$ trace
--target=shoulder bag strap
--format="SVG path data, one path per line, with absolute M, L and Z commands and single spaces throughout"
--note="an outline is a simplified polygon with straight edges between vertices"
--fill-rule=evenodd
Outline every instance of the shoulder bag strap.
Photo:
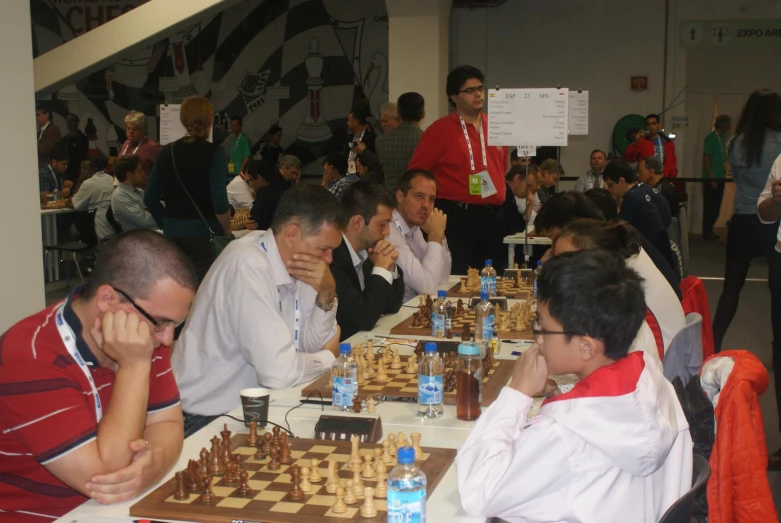
M 184 184 L 179 174 L 175 159 L 174 150 L 174 143 L 170 143 L 170 149 L 173 166 L 175 175 L 185 193 L 193 205 L 198 214 L 204 223 L 207 229 L 212 237 L 217 236 L 213 230 L 201 211 L 193 198 Z

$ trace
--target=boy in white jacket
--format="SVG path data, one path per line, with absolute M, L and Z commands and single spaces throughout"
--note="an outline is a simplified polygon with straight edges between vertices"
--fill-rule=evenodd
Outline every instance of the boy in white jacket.
M 535 343 L 518 359 L 511 382 L 480 418 L 456 459 L 461 502 L 467 513 L 487 517 L 500 517 L 510 522 L 545 522 L 656 523 L 671 505 L 691 488 L 692 472 L 692 442 L 686 420 L 671 383 L 666 381 L 657 362 L 653 364 L 643 352 L 627 352 L 644 319 L 645 307 L 641 278 L 616 255 L 607 251 L 592 250 L 559 255 L 547 262 L 538 283 L 539 299 L 534 329 Z M 576 374 L 580 382 L 569 392 L 546 400 L 536 418 L 526 421 L 534 396 L 543 395 L 548 374 Z

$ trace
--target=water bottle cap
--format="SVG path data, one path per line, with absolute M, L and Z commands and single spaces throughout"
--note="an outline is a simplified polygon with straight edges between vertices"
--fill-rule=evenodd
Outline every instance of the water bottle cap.
M 537 262 L 537 267 L 541 267 L 542 266 L 542 262 L 543 261 L 539 260 Z
M 350 343 L 341 343 L 339 346 L 339 353 L 342 354 L 348 354 L 348 356 L 351 352 L 351 347 Z
M 414 464 L 415 460 L 415 451 L 413 447 L 401 447 L 397 449 L 397 460 L 399 464 Z
M 446 298 L 447 294 L 447 291 L 445 290 L 439 290 L 437 294 L 438 298 Z
M 479 355 L 480 351 L 478 345 L 472 342 L 467 342 L 458 344 L 458 355 L 465 355 L 470 356 Z
M 482 291 L 481 290 L 480 295 L 481 300 L 486 301 L 488 301 L 489 297 L 489 296 L 488 292 L 484 291 Z
M 425 352 L 435 352 L 437 351 L 437 347 L 436 343 L 432 342 L 427 342 L 425 345 Z
M 485 265 L 488 266 L 492 266 L 492 260 L 490 259 L 486 259 L 485 261 Z

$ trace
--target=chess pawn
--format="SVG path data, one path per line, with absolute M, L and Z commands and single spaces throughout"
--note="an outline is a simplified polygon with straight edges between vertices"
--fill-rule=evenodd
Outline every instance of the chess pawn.
M 364 462 L 363 469 L 360 475 L 364 478 L 370 479 L 376 477 L 376 472 L 372 466 L 372 462 L 373 458 L 372 454 L 365 454 L 363 458 L 364 458 Z
M 396 451 L 397 447 L 396 442 L 396 436 L 393 432 L 388 435 L 389 445 L 389 452 L 391 456 L 395 457 L 396 455 Z
M 278 447 L 272 447 L 270 451 L 271 459 L 267 466 L 269 471 L 275 471 L 280 469 L 280 462 L 278 461 L 279 451 Z
M 370 487 L 366 487 L 363 492 L 365 499 L 360 511 L 362 517 L 367 518 L 372 518 L 377 516 L 377 510 L 374 504 L 373 498 L 375 493 L 374 488 Z
M 336 490 L 336 497 L 337 501 L 332 508 L 332 512 L 336 514 L 341 514 L 347 512 L 348 507 L 345 502 L 345 489 L 339 485 Z
M 376 401 L 373 397 L 369 397 L 367 400 L 367 412 L 371 414 L 377 413 L 376 412 Z
M 381 357 L 378 363 L 378 370 L 375 377 L 374 376 L 374 381 L 379 382 L 385 382 L 389 381 L 386 369 L 386 361 L 384 357 Z
M 384 463 L 380 463 L 382 467 L 381 471 L 378 467 L 377 483 L 375 493 L 376 498 L 387 498 L 387 472 L 385 469 Z
M 310 481 L 310 467 L 301 467 L 301 480 L 300 487 L 303 492 L 310 492 L 313 488 L 312 484 Z
M 212 489 L 211 480 L 210 476 L 203 477 L 203 492 L 201 496 L 201 501 L 204 503 L 211 503 L 214 497 L 214 493 Z
M 249 475 L 247 471 L 242 468 L 239 475 L 240 481 L 238 490 L 238 494 L 242 496 L 247 496 L 251 491 L 248 481 Z
M 393 462 L 393 458 L 390 453 L 389 449 L 390 447 L 390 443 L 388 439 L 383 441 L 382 446 L 383 447 L 381 459 L 382 463 L 388 465 Z
M 378 466 L 381 462 L 383 453 L 383 449 L 378 447 L 373 449 L 373 454 L 374 458 L 373 463 L 373 467 L 376 471 Z
M 320 474 L 319 469 L 320 460 L 316 459 L 310 459 L 310 470 L 309 481 L 312 483 L 318 483 L 323 480 Z
M 326 492 L 332 494 L 336 492 L 339 485 L 339 480 L 337 470 L 337 462 L 331 459 L 328 463 L 328 474 L 326 484 L 325 486 Z
M 406 437 L 403 431 L 399 431 L 397 437 L 396 444 L 397 448 L 400 447 L 408 446 L 408 442 Z
M 202 451 L 200 452 L 200 456 L 198 472 L 201 478 L 208 476 L 209 472 L 209 453 L 206 448 L 202 448 Z
M 353 480 L 349 479 L 346 482 L 346 486 L 344 502 L 347 504 L 353 504 L 357 502 L 357 499 L 354 490 L 354 484 Z M 337 490 L 342 487 L 338 487 Z
M 391 365 L 391 369 L 392 369 L 396 370 L 401 368 L 401 363 L 399 350 L 398 349 L 394 351 L 393 358 Z
M 300 501 L 304 499 L 304 492 L 301 488 L 301 470 L 298 465 L 294 465 L 290 467 L 292 487 L 288 494 L 289 498 L 293 501 Z M 310 487 L 311 490 L 311 484 Z

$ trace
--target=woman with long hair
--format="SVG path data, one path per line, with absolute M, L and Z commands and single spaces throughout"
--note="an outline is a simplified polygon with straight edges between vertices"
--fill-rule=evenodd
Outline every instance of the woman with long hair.
M 199 283 L 203 280 L 214 259 L 211 234 L 231 236 L 230 209 L 227 196 L 227 156 L 222 147 L 207 140 L 211 132 L 214 110 L 212 103 L 202 96 L 191 96 L 184 100 L 180 109 L 180 120 L 187 132 L 186 136 L 164 147 L 158 156 L 152 170 L 144 199 L 147 206 L 166 236 L 171 237 L 185 252 L 194 264 Z
M 716 352 L 720 351 L 725 334 L 737 310 L 740 295 L 752 260 L 756 257 L 771 256 L 775 244 L 778 223 L 762 224 L 757 213 L 757 204 L 759 196 L 765 186 L 772 164 L 781 152 L 781 96 L 769 89 L 755 90 L 746 102 L 737 124 L 734 138 L 728 143 L 728 157 L 731 170 L 736 186 L 733 215 L 729 223 L 726 246 L 726 256 L 723 288 L 713 320 L 714 343 Z

